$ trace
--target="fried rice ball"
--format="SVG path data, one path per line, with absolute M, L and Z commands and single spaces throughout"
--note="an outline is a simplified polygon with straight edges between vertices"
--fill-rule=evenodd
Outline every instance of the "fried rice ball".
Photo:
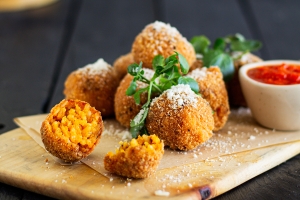
M 134 59 L 133 58 L 132 53 L 128 53 L 126 54 L 121 56 L 116 59 L 113 64 L 113 67 L 116 72 L 116 73 L 120 80 L 124 79 L 123 78 L 127 73 L 127 69 L 129 65 L 135 63 Z
M 114 115 L 114 98 L 115 92 L 119 84 L 119 80 L 113 68 L 102 59 L 100 59 L 94 63 L 78 69 L 70 74 L 67 78 L 65 82 L 64 94 L 66 99 L 78 99 L 87 102 L 93 106 L 101 112 L 102 117 L 109 117 Z
M 234 107 L 238 107 L 242 106 L 246 107 L 247 105 L 246 101 L 243 94 L 238 76 L 238 72 L 240 68 L 241 67 L 246 64 L 251 63 L 258 62 L 262 61 L 262 59 L 255 55 L 250 53 L 246 53 L 248 54 L 245 54 L 239 59 L 234 62 L 235 70 L 235 72 L 233 78 L 226 84 L 227 86 L 228 93 L 230 105 Z M 239 54 L 238 51 L 237 54 Z
M 120 83 L 120 84 L 117 89 L 115 96 L 114 103 L 115 116 L 118 122 L 122 125 L 128 128 L 130 127 L 130 122 L 139 112 L 143 104 L 146 103 L 147 99 L 147 94 L 146 92 L 142 93 L 140 97 L 141 101 L 140 104 L 136 104 L 134 99 L 133 96 L 128 96 L 126 95 L 126 91 L 134 77 L 129 74 L 127 74 Z M 153 70 L 144 68 L 144 76 L 149 79 L 153 76 L 154 72 Z M 137 90 L 141 88 L 147 87 L 145 86 L 147 85 L 139 81 L 137 81 Z
M 230 108 L 229 103 L 228 96 L 222 73 L 218 67 L 212 67 L 208 68 L 204 67 L 203 68 L 199 68 L 192 71 L 186 76 L 188 76 L 196 80 L 199 86 L 202 97 L 208 101 L 211 107 L 214 112 L 214 131 L 217 131 L 223 128 L 227 121 L 230 113 Z
M 213 135 L 212 131 L 214 126 L 213 112 L 208 102 L 199 95 L 195 94 L 188 85 L 178 84 L 180 85 L 173 86 L 164 92 L 158 97 L 153 99 L 146 120 L 146 124 L 145 124 L 149 134 L 156 134 L 160 139 L 164 141 L 165 145 L 170 147 L 171 149 L 190 150 L 195 148 L 209 139 Z
M 103 130 L 103 123 L 101 113 L 93 107 L 91 107 L 89 103 L 79 100 L 74 100 L 71 99 L 67 100 L 63 100 L 52 108 L 49 114 L 43 122 L 40 130 L 43 143 L 44 143 L 46 150 L 55 156 L 67 162 L 75 162 L 80 160 L 88 156 L 93 150 L 99 141 Z
M 196 69 L 204 67 L 203 66 L 203 61 L 198 59 L 196 59 L 190 67 L 189 72 L 190 72 Z
M 192 45 L 187 41 L 185 37 L 182 36 L 176 28 L 172 27 L 168 24 L 162 22 L 156 21 L 148 25 L 143 29 L 141 33 L 137 35 L 133 43 L 132 48 L 132 54 L 136 63 L 143 62 L 143 67 L 152 68 L 152 61 L 155 56 L 159 54 L 166 58 L 167 57 L 174 54 L 174 51 L 181 53 L 186 59 L 190 67 L 196 59 L 196 54 L 194 49 Z
M 115 154 L 110 152 L 105 156 L 104 161 L 104 166 L 106 170 L 112 173 L 130 178 L 146 178 L 155 172 L 161 160 L 164 153 L 164 143 L 155 135 L 148 136 L 144 135 L 137 138 L 138 139 L 133 139 L 129 142 L 120 142 L 120 147 L 117 149 Z

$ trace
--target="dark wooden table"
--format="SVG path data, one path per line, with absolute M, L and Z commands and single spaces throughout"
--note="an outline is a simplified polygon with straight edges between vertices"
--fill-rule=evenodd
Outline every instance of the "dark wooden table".
M 225 1 L 211 0 L 150 0 L 136 1 L 132 0 L 122 1 L 112 0 L 108 1 L 92 0 L 61 0 L 54 4 L 38 9 L 14 12 L 0 12 L 0 134 L 18 127 L 11 121 L 15 117 L 49 112 L 51 107 L 63 99 L 63 83 L 70 72 L 102 57 L 111 65 L 117 57 L 130 51 L 132 42 L 137 34 L 148 24 L 156 20 L 167 22 L 176 28 L 188 39 L 195 35 L 206 34 L 212 41 L 217 37 L 239 32 L 248 38 L 258 39 L 262 41 L 264 45 L 263 49 L 256 53 L 265 60 L 272 59 L 300 59 L 300 0 L 229 0 Z M 297 156 L 218 197 L 215 199 L 300 199 L 300 155 Z M 0 199 L 51 199 L 51 198 L 15 187 L 0 183 Z

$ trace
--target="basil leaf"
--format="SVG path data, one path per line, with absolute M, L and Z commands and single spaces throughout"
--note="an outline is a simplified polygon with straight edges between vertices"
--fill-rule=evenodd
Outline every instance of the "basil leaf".
M 138 114 L 132 119 L 134 120 L 131 120 L 130 125 L 132 127 L 133 127 L 143 124 L 145 119 L 146 119 L 148 112 L 149 108 L 148 107 L 144 107 L 144 108 L 140 110 Z
M 228 54 L 224 53 L 221 53 L 216 56 L 210 61 L 210 65 L 208 66 L 218 66 L 220 69 L 223 75 L 223 78 L 225 82 L 229 81 L 233 76 L 235 70 L 232 58 Z
M 196 36 L 191 39 L 190 42 L 193 46 L 195 50 L 195 52 L 201 54 L 205 54 L 208 50 L 210 44 L 210 40 L 205 36 L 203 35 L 199 35 L 201 36 Z
M 240 33 L 236 33 L 234 36 L 234 38 L 240 41 L 245 41 L 245 37 L 241 34 Z
M 168 62 L 166 66 L 165 66 L 163 70 L 160 71 L 160 73 L 163 73 L 171 69 L 173 72 L 172 68 L 177 66 L 174 66 L 175 62 L 173 61 L 169 61 L 171 62 Z
M 131 81 L 131 82 L 129 86 L 126 91 L 126 95 L 129 96 L 133 95 L 136 91 L 137 85 L 135 80 Z
M 236 35 L 230 35 L 226 37 L 225 36 L 225 40 L 229 43 L 231 43 L 233 41 L 238 41 L 242 42 L 245 41 L 245 37 L 241 34 L 239 33 L 234 34 Z
M 161 71 L 165 68 L 162 66 L 157 66 L 155 70 L 155 73 L 157 77 L 163 72 Z
M 232 51 L 240 51 L 244 52 L 249 51 L 255 51 L 261 48 L 262 46 L 261 42 L 254 40 L 246 40 L 244 41 L 232 41 L 231 43 L 231 47 Z
M 142 67 L 142 63 L 141 61 L 140 65 L 139 65 L 135 63 L 129 65 L 127 69 L 127 71 L 130 75 L 135 76 L 139 73 Z
M 181 77 L 181 74 L 177 71 L 174 70 L 172 74 L 168 77 L 168 80 L 179 79 L 177 78 Z M 177 69 L 177 67 L 173 68 L 176 69 Z
M 193 78 L 189 77 L 180 77 L 178 80 L 178 84 L 182 84 L 189 85 L 192 91 L 194 91 L 197 95 L 199 92 L 199 86 L 197 82 L 197 80 L 196 82 Z
M 222 38 L 217 38 L 215 41 L 213 48 L 213 49 L 218 50 L 225 50 L 226 44 L 225 40 Z
M 140 131 L 140 135 L 149 135 L 149 134 L 145 126 L 144 126 L 140 129 L 139 133 Z
M 172 61 L 175 63 L 173 64 L 177 64 L 178 63 L 177 54 L 174 54 L 170 56 L 165 59 L 165 63 L 163 64 L 166 64 Z
M 139 131 L 143 128 L 144 124 L 140 124 L 142 125 L 131 127 L 130 128 L 130 132 L 132 136 L 132 138 L 137 138 L 139 134 Z
M 161 55 L 157 55 L 153 58 L 152 63 L 153 69 L 156 70 L 156 67 L 159 66 L 163 66 L 164 64 L 164 60 L 165 60 L 163 56 Z
M 187 61 L 184 56 L 177 52 L 174 52 L 178 55 L 178 59 L 180 64 L 181 71 L 183 74 L 187 74 L 189 70 L 189 65 Z
M 162 88 L 164 91 L 170 89 L 173 85 L 177 84 L 172 81 L 168 81 L 166 82 L 162 85 Z
M 208 68 L 211 66 L 211 60 L 212 60 L 220 54 L 222 54 L 222 51 L 219 50 L 215 50 L 211 49 L 204 55 L 203 60 L 203 65 Z
M 135 101 L 135 103 L 139 105 L 140 103 L 140 97 L 141 93 L 145 92 L 146 91 L 147 91 L 149 86 L 146 87 L 141 89 L 140 89 L 136 92 L 135 92 L 133 96 Z

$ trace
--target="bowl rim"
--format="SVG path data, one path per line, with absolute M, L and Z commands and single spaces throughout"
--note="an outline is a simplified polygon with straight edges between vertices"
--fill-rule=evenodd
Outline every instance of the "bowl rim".
M 252 63 L 246 64 L 242 66 L 239 70 L 239 79 L 241 80 L 242 78 L 253 84 L 263 87 L 276 88 L 285 88 L 283 89 L 290 88 L 296 88 L 300 87 L 300 84 L 284 85 L 278 85 L 265 83 L 257 81 L 251 78 L 247 75 L 247 71 L 250 69 L 262 66 L 269 66 L 275 64 L 275 65 L 283 63 L 294 64 L 299 65 L 300 67 L 300 60 L 289 60 L 282 59 L 278 60 L 269 60 Z

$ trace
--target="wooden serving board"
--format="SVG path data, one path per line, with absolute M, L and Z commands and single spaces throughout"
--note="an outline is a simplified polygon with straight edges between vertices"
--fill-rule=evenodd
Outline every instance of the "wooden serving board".
M 165 199 L 165 196 L 159 196 L 155 195 L 155 191 L 162 190 L 168 191 L 172 199 L 201 199 L 211 198 L 221 194 L 264 172 L 296 155 L 300 152 L 300 141 L 271 146 L 240 153 L 228 155 L 191 164 L 161 170 L 149 178 L 141 180 L 134 180 L 118 177 L 110 179 L 98 173 L 91 168 L 83 164 L 64 166 L 51 160 L 47 153 L 20 128 L 0 135 L 0 181 L 21 188 L 52 197 L 62 199 L 143 199 L 147 198 L 156 199 Z

